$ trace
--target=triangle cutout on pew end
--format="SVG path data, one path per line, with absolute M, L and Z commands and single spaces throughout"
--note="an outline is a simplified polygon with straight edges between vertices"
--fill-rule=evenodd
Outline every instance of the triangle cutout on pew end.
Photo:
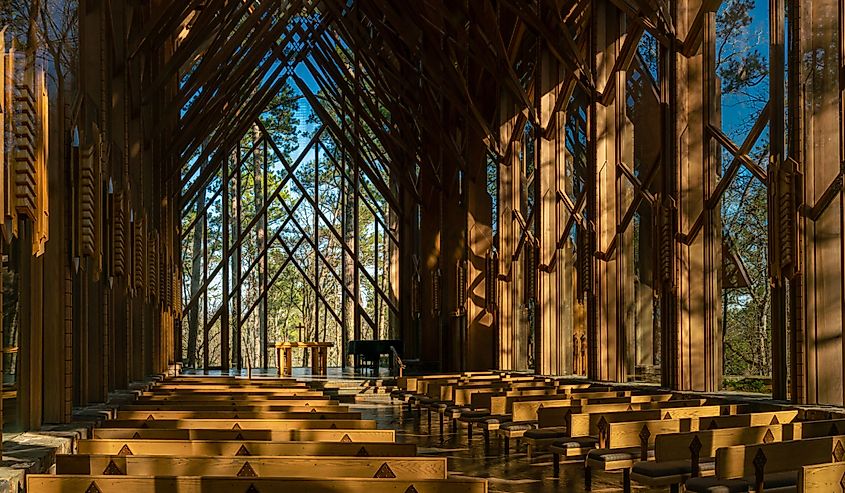
M 129 449 L 128 444 L 124 444 L 118 452 L 117 455 L 122 456 L 134 455 L 130 448 Z
M 396 478 L 395 474 L 385 461 L 379 468 L 373 477 L 374 478 L 383 479 L 387 479 Z
M 340 441 L 342 443 L 352 443 L 352 440 L 349 434 L 344 434 Z
M 248 456 L 252 455 L 246 447 L 242 444 L 238 450 L 235 455 L 238 456 Z
M 415 488 L 413 484 L 406 489 L 404 493 L 419 493 L 417 489 Z
M 369 457 L 370 455 L 369 453 L 363 445 L 356 454 L 357 457 Z
M 255 471 L 251 465 L 247 460 L 237 474 L 237 477 L 258 477 L 258 475 Z
M 260 492 L 256 487 L 254 484 L 250 484 L 249 488 L 247 489 L 245 493 L 260 493 Z
M 135 431 L 132 436 L 133 439 L 139 439 L 141 438 L 141 434 L 137 431 Z
M 242 429 L 239 423 L 235 423 L 232 428 L 232 430 L 240 430 Z
M 88 488 L 85 491 L 85 493 L 102 493 L 98 486 L 97 486 L 95 481 L 92 481 Z
M 102 475 L 126 475 L 116 464 L 113 460 L 110 460 L 107 466 L 103 471 Z

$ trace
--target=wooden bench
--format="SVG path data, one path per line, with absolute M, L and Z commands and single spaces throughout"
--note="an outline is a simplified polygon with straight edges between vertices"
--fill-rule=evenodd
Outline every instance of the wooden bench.
M 582 393 L 541 396 L 520 396 L 506 397 L 502 400 L 494 401 L 491 397 L 491 404 L 496 406 L 495 411 L 491 409 L 491 416 L 478 422 L 484 434 L 485 442 L 485 450 L 489 450 L 489 438 L 491 433 L 496 432 L 505 423 L 531 423 L 537 421 L 537 410 L 542 407 L 564 407 L 576 405 L 626 403 L 661 401 L 668 400 L 672 394 L 633 395 L 618 397 L 616 392 L 610 393 L 602 392 L 598 393 Z M 608 395 L 611 397 L 593 397 L 596 395 Z M 531 425 L 525 425 L 526 430 Z M 501 406 L 504 401 L 504 410 Z M 516 430 L 516 435 L 520 432 Z M 626 391 L 622 393 L 630 393 Z
M 331 418 L 327 419 L 192 419 L 144 420 L 106 420 L 99 424 L 99 428 L 136 428 L 169 429 L 177 428 L 186 429 L 261 429 L 280 430 L 303 429 L 376 429 L 376 422 L 372 420 L 348 419 L 340 419 Z
M 230 478 L 205 478 L 190 476 L 172 477 L 41 475 L 29 475 L 27 479 L 28 491 L 43 493 L 83 493 L 95 491 L 102 493 L 167 492 L 194 493 L 259 492 L 287 491 L 317 493 L 336 493 L 340 491 L 351 493 L 379 493 L 413 491 L 420 493 L 487 493 L 487 481 L 472 479 L 422 480 L 344 478 L 321 479 L 301 478 L 258 478 L 252 477 Z
M 634 440 L 642 427 L 635 424 L 639 422 L 656 422 L 662 420 L 668 421 L 718 415 L 723 411 L 719 405 L 702 406 L 603 412 L 594 410 L 588 413 L 573 413 L 564 416 L 565 425 L 561 428 L 555 415 L 552 422 L 547 421 L 546 413 L 541 410 L 539 433 L 550 428 L 551 432 L 545 435 L 540 433 L 534 438 L 531 432 L 525 435 L 524 440 L 529 448 L 529 458 L 532 450 L 560 441 L 565 437 L 572 439 L 585 438 L 581 440 L 564 440 L 567 447 L 567 456 L 582 456 L 597 446 L 601 449 L 622 447 L 613 444 L 611 439 L 615 429 L 615 441 L 628 443 Z M 697 422 L 691 427 L 686 429 L 697 429 Z M 588 405 L 581 408 L 590 410 Z M 679 426 L 674 431 L 682 431 Z M 633 436 L 628 435 L 634 429 Z M 576 442 L 580 446 L 572 446 Z
M 709 417 L 703 417 L 699 419 L 699 429 L 704 430 L 723 428 L 731 428 L 763 426 L 773 424 L 780 424 L 791 423 L 798 417 L 798 410 L 786 410 L 784 411 L 772 411 Z
M 634 462 L 649 460 L 649 451 L 653 448 L 656 437 L 662 433 L 674 433 L 691 430 L 694 425 L 692 419 L 688 418 L 674 419 L 661 419 L 646 421 L 624 422 L 615 422 L 607 425 L 609 438 L 606 447 L 592 449 L 587 452 L 584 468 L 585 488 L 588 492 L 591 488 L 592 471 L 596 469 L 606 471 L 623 470 L 624 492 L 630 493 L 630 470 Z
M 434 408 L 438 410 L 440 423 L 440 432 L 443 436 L 444 424 L 444 417 L 452 420 L 452 433 L 458 432 L 458 419 L 463 414 L 470 416 L 479 417 L 491 414 L 487 408 L 471 409 L 472 397 L 477 394 L 486 393 L 493 391 L 508 391 L 523 388 L 536 388 L 538 381 L 532 381 L 512 382 L 504 381 L 491 384 L 482 384 L 458 385 L 452 384 L 441 386 L 441 399 L 428 406 L 429 413 Z M 472 440 L 472 427 L 468 426 L 468 439 Z M 546 387 L 551 391 L 554 387 Z M 429 415 L 429 426 L 430 424 L 430 413 Z
M 836 462 L 842 462 L 845 457 L 845 435 L 812 438 L 755 445 L 723 447 L 717 450 L 715 464 L 715 477 L 699 477 L 686 480 L 685 487 L 688 492 L 706 492 L 718 487 L 728 488 L 732 491 L 753 491 L 797 489 L 799 472 L 803 466 Z
M 124 420 L 134 420 L 138 419 L 149 420 L 155 420 L 162 419 L 166 420 L 181 419 L 341 419 L 348 420 L 361 419 L 361 412 L 336 412 L 328 411 L 318 412 L 314 411 L 304 412 L 248 412 L 226 411 L 204 411 L 200 410 L 192 411 L 129 411 L 117 410 L 115 419 Z
M 265 382 L 243 380 L 239 382 L 233 381 L 224 381 L 220 382 L 204 381 L 196 382 L 188 380 L 186 381 L 176 381 L 168 380 L 161 383 L 153 384 L 153 389 L 223 389 L 223 390 L 235 388 L 264 389 L 268 389 L 273 390 L 277 389 L 300 388 L 308 388 L 307 384 L 300 382 L 294 381 L 282 382 L 284 381 L 274 382 L 269 381 Z
M 364 456 L 407 457 L 416 455 L 416 445 L 403 443 L 363 442 L 308 442 L 304 441 L 290 442 L 202 440 L 191 440 L 95 439 L 83 439 L 78 441 L 78 453 L 86 454 L 135 455 L 162 455 L 175 457 L 188 456 L 249 456 L 253 455 L 272 456 L 282 455 L 317 456 Z
M 98 439 L 190 440 L 216 440 L 281 441 L 341 441 L 364 442 L 395 442 L 395 430 L 351 430 L 329 429 L 295 429 L 291 430 L 245 429 L 240 430 L 222 429 L 161 429 L 139 428 L 93 428 L 90 438 Z
M 648 460 L 650 451 L 659 435 L 689 432 L 697 433 L 703 423 L 711 427 L 720 420 L 723 427 L 715 429 L 724 429 L 726 433 L 714 435 L 718 439 L 728 442 L 733 438 L 741 440 L 738 443 L 724 443 L 728 445 L 762 443 L 764 441 L 782 441 L 782 432 L 779 424 L 770 435 L 766 430 L 759 430 L 759 436 L 753 433 L 743 435 L 742 430 L 750 428 L 723 428 L 735 416 L 723 416 L 707 417 L 725 410 L 725 406 L 707 406 L 698 408 L 680 408 L 671 410 L 673 419 L 657 416 L 658 421 L 632 421 L 636 414 L 655 412 L 653 411 L 638 411 L 623 413 L 610 413 L 602 415 L 598 424 L 599 448 L 588 451 L 585 466 L 585 482 L 589 481 L 591 470 L 596 469 L 607 471 L 623 469 L 623 491 L 630 491 L 630 472 L 634 462 Z M 777 423 L 780 419 L 787 420 L 794 419 L 798 412 L 787 411 L 782 413 L 774 412 L 740 415 L 745 418 L 741 422 Z M 680 441 L 686 445 L 688 451 L 690 443 L 695 438 L 682 435 Z M 647 465 L 640 468 L 645 471 L 653 467 Z M 752 441 L 756 437 L 762 441 Z M 712 440 L 713 436 L 706 436 Z
M 570 401 L 569 405 L 558 405 L 554 400 L 550 403 L 542 402 L 536 405 L 527 403 L 529 411 L 533 407 L 536 414 L 530 417 L 536 420 L 536 424 L 508 429 L 501 427 L 498 431 L 499 436 L 505 439 L 505 451 L 507 455 L 509 448 L 509 440 L 523 438 L 528 431 L 532 446 L 549 444 L 554 441 L 568 436 L 568 430 L 570 426 L 570 416 L 577 414 L 584 414 L 648 409 L 655 406 L 666 407 L 687 407 L 700 406 L 705 400 L 697 399 L 695 400 L 684 400 L 653 402 L 649 401 L 641 402 L 606 403 L 581 405 Z M 532 422 L 529 420 L 522 421 L 528 416 L 517 415 L 517 404 L 514 404 L 514 423 Z M 532 450 L 529 448 L 529 459 Z M 518 416 L 521 420 L 517 421 Z
M 845 477 L 845 463 L 841 462 L 834 463 L 802 466 L 799 472 L 797 484 L 797 493 L 833 492 L 841 491 L 842 487 L 842 478 Z
M 323 392 L 311 390 L 306 388 L 272 389 L 262 389 L 232 388 L 227 390 L 223 389 L 180 389 L 155 389 L 151 391 L 142 392 L 137 395 L 142 396 L 150 396 L 154 395 L 163 396 L 192 396 L 207 395 L 209 396 L 220 395 L 224 396 L 237 395 L 241 398 L 259 396 L 323 396 Z
M 712 460 L 715 456 L 718 449 L 722 447 L 778 442 L 783 440 L 783 425 L 767 425 L 763 426 L 709 429 L 687 432 L 658 435 L 654 441 L 654 461 L 640 461 L 633 464 L 629 479 L 649 487 L 660 488 L 670 487 L 672 492 L 678 492 L 682 483 L 693 477 L 713 475 L 715 464 Z
M 840 435 L 845 434 L 845 419 L 831 419 L 829 420 L 821 420 L 790 423 L 784 427 L 784 440 L 792 440 L 804 438 L 813 438 Z
M 77 454 L 79 455 L 56 455 L 56 474 L 63 475 L 117 474 L 136 476 L 169 476 L 236 477 L 245 473 L 260 477 L 345 477 L 372 478 L 391 475 L 399 479 L 413 480 L 422 479 L 447 479 L 447 459 L 443 457 L 314 457 L 286 456 L 268 457 L 264 456 L 242 457 L 196 457 L 130 456 Z
M 244 397 L 240 395 L 184 395 L 176 396 L 160 395 L 140 396 L 133 402 L 141 404 L 151 404 L 175 402 L 195 405 L 212 404 L 224 404 L 231 403 L 238 404 L 244 402 Z M 297 403 L 323 405 L 335 405 L 339 402 L 331 398 L 333 397 L 322 395 L 301 396 L 287 395 L 265 396 L 249 396 L 250 405 L 277 404 L 286 405 L 290 403 L 295 404 Z
M 273 404 L 255 405 L 247 400 L 248 404 L 207 403 L 200 405 L 189 403 L 178 403 L 174 402 L 153 404 L 135 404 L 121 405 L 118 409 L 122 411 L 143 412 L 162 411 L 185 412 L 211 412 L 264 413 L 291 412 L 315 412 L 319 413 L 336 412 L 349 412 L 349 406 L 331 405 L 310 405 L 310 402 L 304 402 L 300 405 Z

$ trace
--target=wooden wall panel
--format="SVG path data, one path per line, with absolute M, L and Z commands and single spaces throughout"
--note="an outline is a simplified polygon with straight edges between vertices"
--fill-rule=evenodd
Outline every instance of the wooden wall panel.
M 467 330 L 465 370 L 483 371 L 494 367 L 494 314 L 488 310 L 486 289 L 487 283 L 487 257 L 493 246 L 492 216 L 491 199 L 486 189 L 486 180 L 477 179 L 466 184 L 467 216 L 467 297 L 466 318 Z
M 536 202 L 539 206 L 539 229 L 536 233 L 540 244 L 539 252 L 538 291 L 539 328 L 537 370 L 544 374 L 562 375 L 573 372 L 574 306 L 577 302 L 573 281 L 574 248 L 569 235 L 560 243 L 566 224 L 570 221 L 571 213 L 558 194 L 571 194 L 573 177 L 572 158 L 566 150 L 566 111 L 554 111 L 562 97 L 567 105 L 572 93 L 571 88 L 567 86 L 566 72 L 559 61 L 545 49 L 542 54 L 539 84 L 540 109 L 539 118 L 544 131 L 539 137 L 539 198 Z M 577 345 L 580 351 L 580 338 Z
M 800 20 L 798 41 L 799 79 L 804 81 L 801 101 L 793 103 L 795 108 L 799 104 L 802 118 L 803 202 L 811 213 L 802 217 L 800 238 L 803 245 L 804 292 L 803 329 L 805 352 L 802 395 L 795 396 L 809 403 L 843 405 L 845 401 L 843 382 L 845 367 L 842 329 L 845 291 L 843 287 L 843 222 L 842 167 L 843 163 L 842 136 L 842 15 L 842 2 L 837 0 L 810 0 L 796 6 Z
M 721 248 L 721 226 L 714 211 L 705 207 L 705 198 L 710 196 L 715 185 L 717 162 L 706 126 L 714 116 L 714 100 L 716 96 L 714 69 L 715 13 L 705 13 L 704 38 L 699 48 L 692 56 L 676 55 L 675 74 L 677 93 L 675 118 L 678 225 L 681 241 L 676 241 L 677 281 L 677 325 L 668 329 L 676 331 L 677 345 L 674 349 L 678 368 L 673 387 L 682 390 L 714 391 L 719 389 L 721 380 L 721 298 L 718 286 L 718 270 Z M 686 36 L 703 6 L 700 0 L 686 0 L 678 4 L 676 21 L 682 40 Z

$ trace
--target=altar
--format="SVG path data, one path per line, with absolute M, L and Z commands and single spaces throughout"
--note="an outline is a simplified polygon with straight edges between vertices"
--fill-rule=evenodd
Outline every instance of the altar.
M 277 369 L 280 376 L 290 376 L 292 373 L 292 350 L 295 348 L 302 348 L 311 352 L 311 370 L 313 375 L 326 375 L 327 371 L 327 362 L 328 348 L 333 347 L 335 343 L 329 342 L 280 342 L 275 344 Z

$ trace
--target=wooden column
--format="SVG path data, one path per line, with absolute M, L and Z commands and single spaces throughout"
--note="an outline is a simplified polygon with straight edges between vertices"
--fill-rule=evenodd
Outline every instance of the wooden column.
M 843 2 L 839 0 L 813 0 L 793 3 L 791 11 L 797 21 L 791 33 L 795 34 L 794 73 L 800 83 L 800 108 L 797 100 L 791 103 L 801 121 L 793 120 L 799 127 L 793 129 L 793 135 L 803 139 L 789 153 L 798 159 L 799 171 L 803 172 L 803 189 L 799 188 L 803 205 L 799 223 L 800 259 L 804 288 L 796 308 L 793 373 L 793 398 L 798 402 L 839 405 L 845 404 L 845 388 L 842 381 L 845 376 L 845 341 L 842 327 L 845 309 L 843 281 L 845 277 L 843 234 L 843 212 L 842 171 L 845 161 L 843 129 L 843 54 Z
M 498 198 L 499 216 L 499 251 L 498 339 L 499 355 L 498 368 L 504 370 L 527 370 L 528 360 L 528 328 L 522 323 L 521 314 L 525 288 L 524 283 L 524 266 L 518 250 L 522 231 L 515 217 L 523 212 L 523 175 L 520 157 L 520 150 L 522 146 L 522 136 L 526 120 L 508 92 L 500 96 L 500 126 L 499 133 L 500 147 L 505 157 L 499 168 L 499 194 Z M 523 248 L 532 248 L 525 238 L 524 240 Z
M 539 326 L 537 372 L 543 374 L 566 374 L 572 371 L 573 325 L 575 294 L 573 287 L 573 246 L 568 236 L 560 243 L 565 227 L 571 215 L 562 198 L 569 201 L 569 196 L 559 197 L 571 191 L 571 187 L 566 183 L 573 178 L 567 176 L 567 166 L 571 166 L 571 157 L 566 149 L 566 132 L 565 111 L 553 112 L 560 98 L 570 99 L 574 85 L 567 87 L 563 67 L 547 50 L 542 51 L 539 84 L 539 117 L 542 131 L 538 137 L 539 156 L 537 170 L 539 178 L 539 196 L 536 200 L 539 217 L 539 230 L 537 234 L 540 244 L 539 252 L 538 293 Z
M 473 170 L 464 183 L 464 199 L 466 203 L 466 271 L 467 275 L 466 288 L 466 311 L 465 370 L 486 370 L 494 368 L 493 354 L 490 349 L 494 344 L 494 316 L 487 308 L 487 294 L 485 290 L 487 283 L 486 259 L 493 245 L 492 216 L 492 203 L 486 187 L 486 160 L 480 139 L 475 139 L 469 143 L 476 152 L 468 157 L 467 161 Z
M 421 303 L 421 315 L 419 323 L 420 331 L 420 351 L 419 355 L 422 362 L 432 364 L 439 362 L 441 348 L 439 336 L 440 332 L 442 309 L 442 300 L 435 300 L 436 295 L 434 291 L 437 282 L 442 282 L 442 273 L 438 274 L 440 267 L 441 232 L 440 227 L 440 207 L 441 203 L 439 196 L 441 192 L 437 187 L 435 178 L 428 167 L 423 167 L 421 172 L 419 188 L 425 206 L 421 207 L 420 214 L 419 242 Z
M 700 13 L 703 3 L 699 0 L 685 0 L 677 3 L 675 21 L 680 39 L 684 39 L 693 27 L 697 15 L 703 15 L 703 41 L 689 57 L 680 52 L 675 54 L 674 136 L 676 185 L 673 200 L 676 207 L 678 232 L 674 248 L 676 266 L 675 301 L 675 320 L 663 325 L 675 334 L 663 339 L 673 353 L 665 371 L 672 371 L 671 387 L 680 390 L 714 391 L 719 389 L 721 381 L 721 300 L 718 273 L 721 256 L 721 228 L 717 209 L 708 209 L 705 204 L 716 183 L 718 162 L 707 128 L 708 124 L 719 125 L 716 117 L 715 40 L 715 12 Z
M 462 192 L 466 178 L 457 170 L 455 165 L 449 163 L 444 168 L 444 173 L 447 178 L 444 184 L 442 208 L 443 212 L 440 240 L 440 264 L 442 273 L 441 288 L 443 321 L 440 327 L 442 344 L 441 351 L 442 371 L 462 371 L 467 350 L 465 338 L 466 322 L 466 307 L 460 303 L 461 296 L 458 291 L 463 288 L 458 285 L 459 271 L 465 259 L 467 223 L 467 211 Z
M 593 26 L 594 52 L 594 71 L 598 94 L 615 91 L 614 99 L 595 97 L 592 102 L 594 161 L 590 165 L 594 174 L 595 192 L 594 213 L 591 217 L 595 225 L 595 297 L 594 316 L 589 326 L 593 347 L 589 376 L 599 380 L 625 381 L 627 374 L 625 361 L 627 328 L 633 323 L 632 283 L 626 282 L 633 278 L 632 228 L 620 233 L 617 228 L 632 199 L 631 187 L 618 170 L 618 166 L 633 162 L 633 139 L 632 128 L 625 113 L 626 71 L 614 70 L 617 59 L 621 54 L 626 28 L 625 17 L 608 1 L 597 1 L 595 6 Z

